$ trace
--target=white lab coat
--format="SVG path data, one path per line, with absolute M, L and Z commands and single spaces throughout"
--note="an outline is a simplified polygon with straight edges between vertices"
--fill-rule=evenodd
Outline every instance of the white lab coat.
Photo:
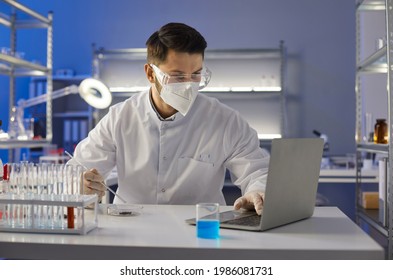
M 129 203 L 158 204 L 194 204 L 200 202 L 217 202 L 225 206 L 225 200 L 222 192 L 226 167 L 230 172 L 233 183 L 241 188 L 243 194 L 252 190 L 265 190 L 269 156 L 267 152 L 260 148 L 257 134 L 237 112 L 222 104 L 218 100 L 199 94 L 186 117 L 177 112 L 174 120 L 160 120 L 150 101 L 149 90 L 135 95 L 126 100 L 111 107 L 108 112 L 84 140 L 77 145 L 74 155 L 79 161 L 89 168 L 96 168 L 105 178 L 115 166 L 118 173 L 118 194 Z M 121 202 L 115 197 L 114 203 Z

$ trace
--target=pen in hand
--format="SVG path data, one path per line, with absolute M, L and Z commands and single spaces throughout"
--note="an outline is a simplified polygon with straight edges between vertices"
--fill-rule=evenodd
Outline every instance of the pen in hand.
M 123 203 L 127 204 L 126 200 L 124 199 L 110 188 L 103 182 L 98 182 L 103 186 L 109 191 L 120 199 Z M 88 170 L 89 169 L 78 160 L 72 156 L 69 152 L 65 151 L 64 151 L 70 158 L 74 160 L 86 170 Z

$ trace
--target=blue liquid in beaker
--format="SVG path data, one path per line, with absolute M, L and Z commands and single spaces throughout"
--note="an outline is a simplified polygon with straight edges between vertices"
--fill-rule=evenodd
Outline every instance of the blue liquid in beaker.
M 217 220 L 202 220 L 198 221 L 196 226 L 197 232 L 197 237 L 200 238 L 216 239 L 219 238 L 219 221 Z

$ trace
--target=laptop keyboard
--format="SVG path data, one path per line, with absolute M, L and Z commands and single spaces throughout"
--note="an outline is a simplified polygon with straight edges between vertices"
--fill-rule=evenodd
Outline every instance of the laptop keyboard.
M 257 215 L 250 215 L 252 216 L 247 216 L 241 217 L 231 220 L 220 222 L 223 224 L 243 225 L 248 226 L 257 226 L 260 224 L 261 216 Z

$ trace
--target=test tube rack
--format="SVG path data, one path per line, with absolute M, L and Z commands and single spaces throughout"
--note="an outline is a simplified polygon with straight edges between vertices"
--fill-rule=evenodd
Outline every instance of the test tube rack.
M 7 232 L 44 233 L 71 234 L 84 235 L 97 227 L 98 223 L 97 217 L 98 205 L 98 199 L 97 195 L 70 194 L 53 194 L 49 195 L 5 193 L 0 195 L 0 231 Z

